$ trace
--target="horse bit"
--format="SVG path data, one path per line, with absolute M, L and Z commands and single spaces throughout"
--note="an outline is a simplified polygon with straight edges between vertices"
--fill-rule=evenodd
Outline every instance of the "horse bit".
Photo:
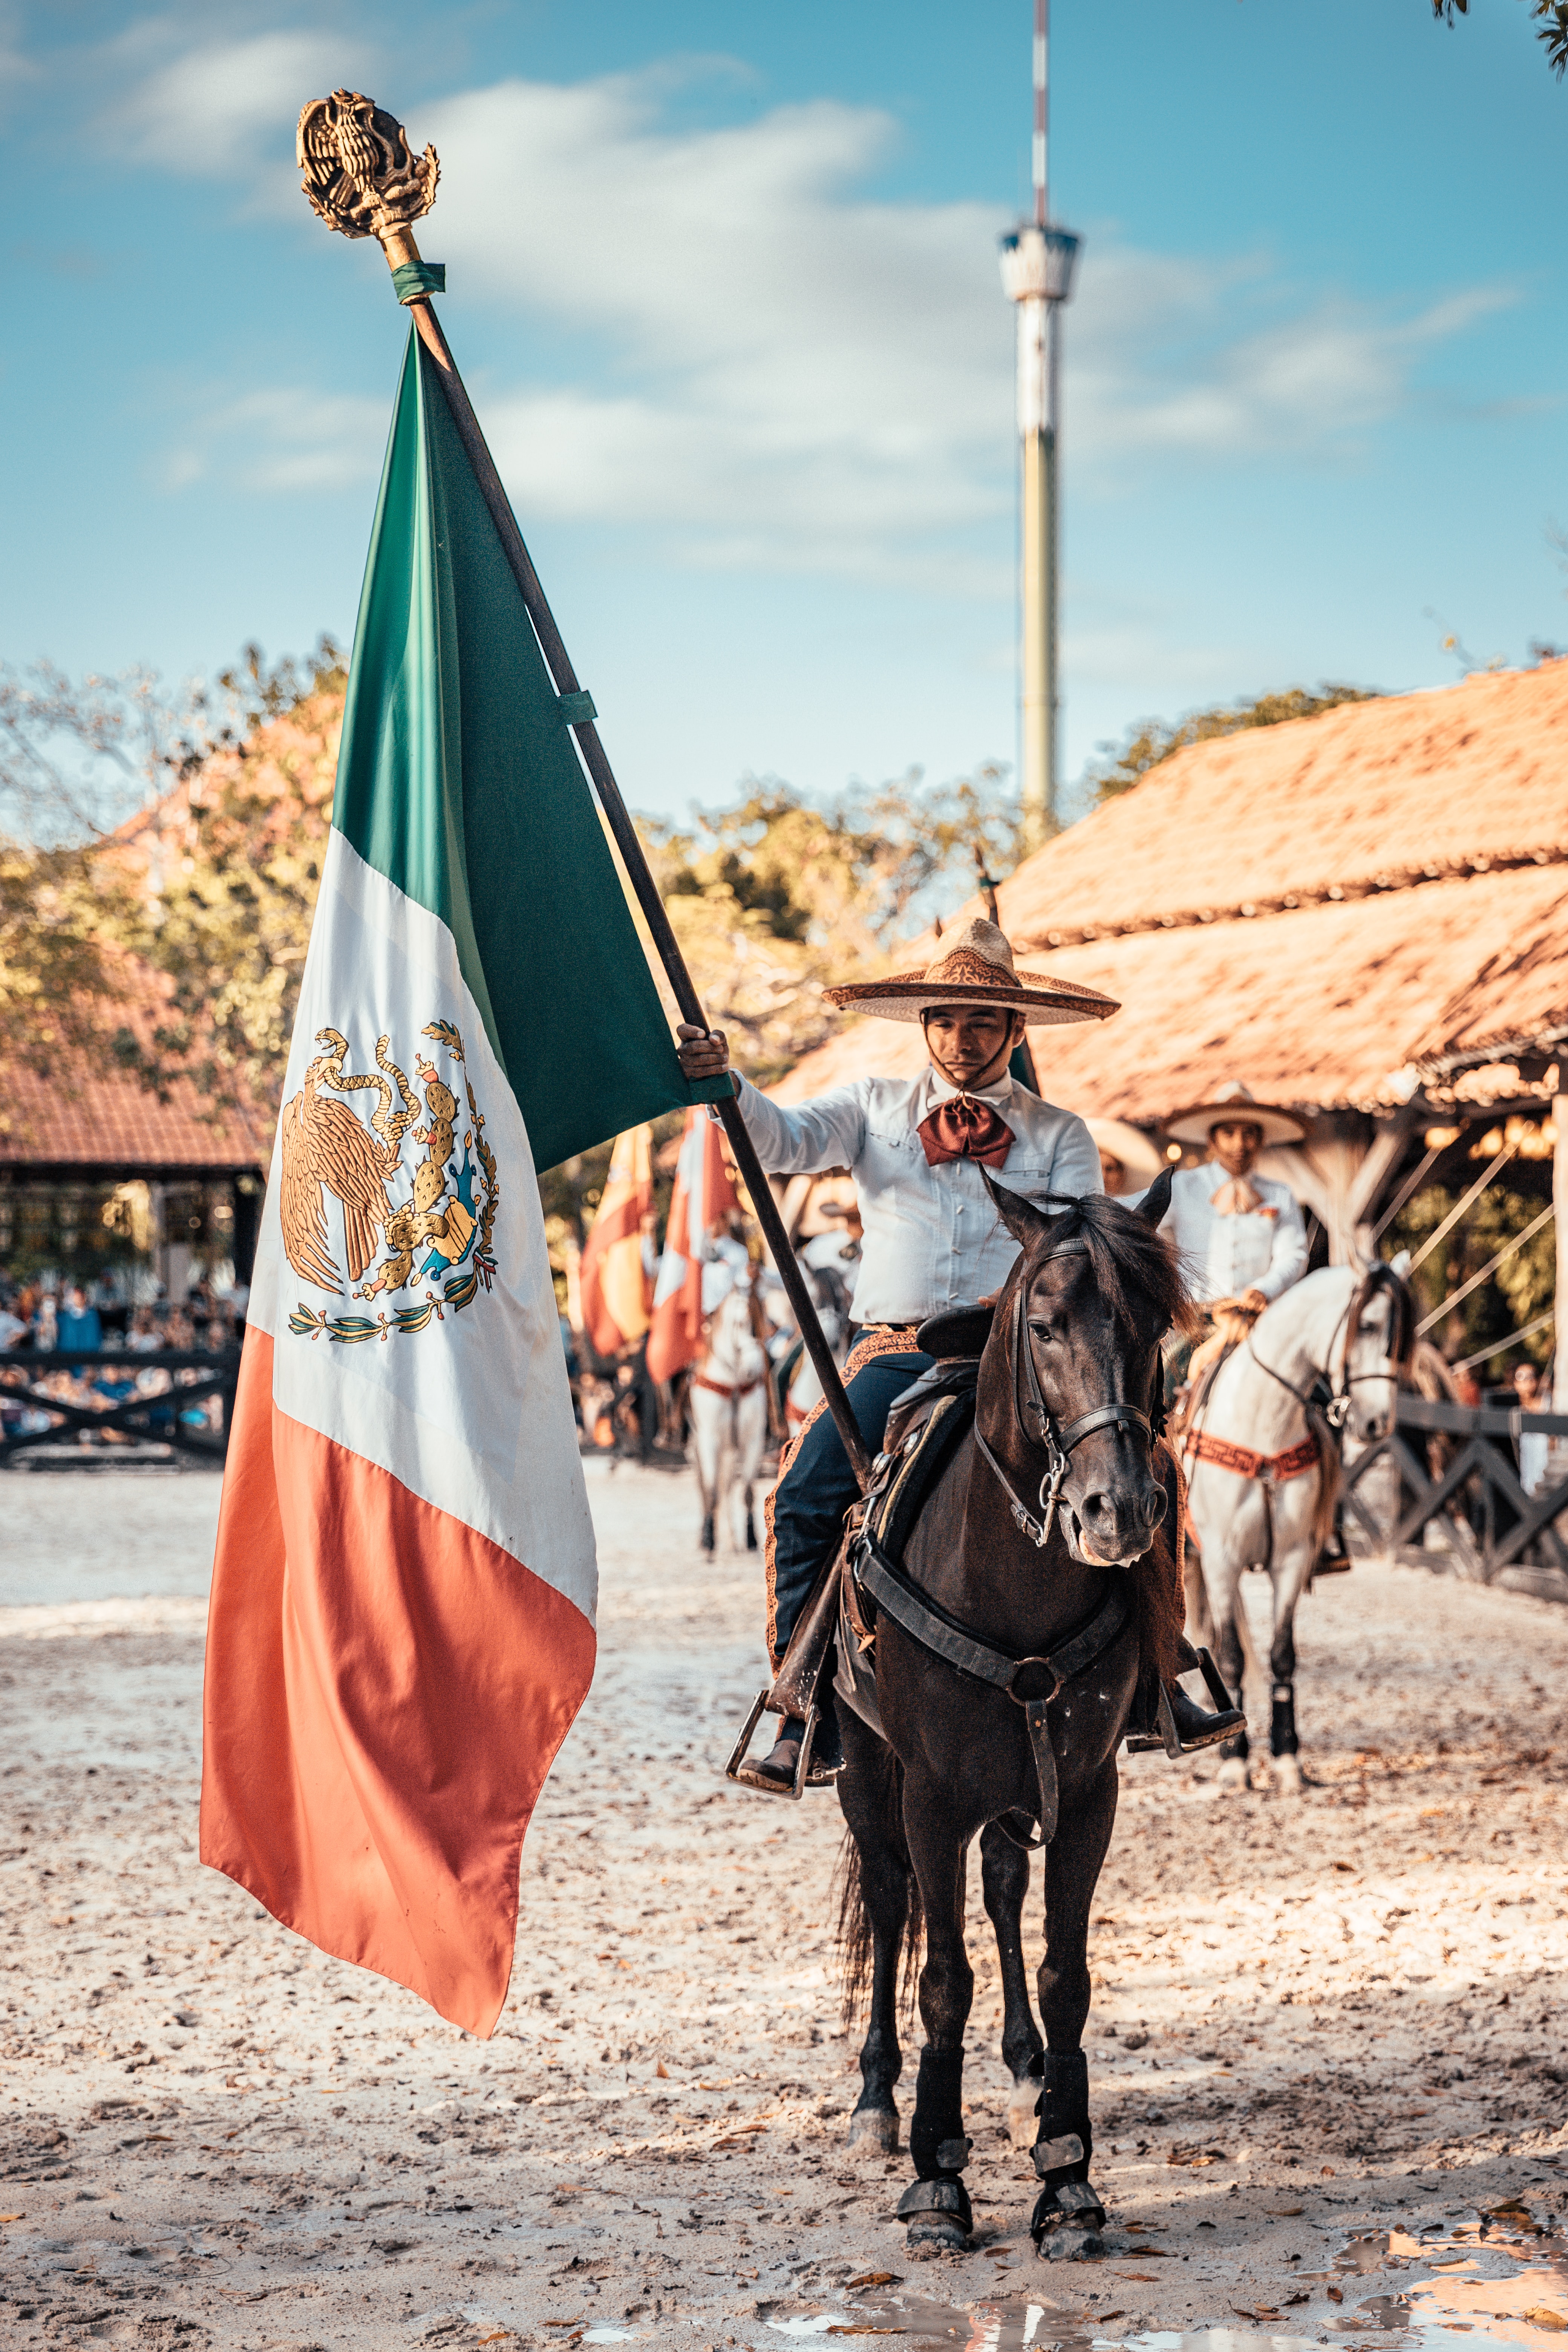
M 1015 1419 L 1026 1443 L 1043 1443 L 1047 1459 L 1037 1496 L 1039 1517 L 1028 1510 L 975 1423 L 973 1434 L 977 1449 L 1006 1494 L 1016 1525 L 1041 1550 L 1051 1538 L 1072 1453 L 1080 1443 L 1099 1428 L 1121 1425 L 1139 1428 L 1152 1440 L 1157 1433 L 1149 1415 L 1126 1402 L 1111 1402 L 1094 1409 L 1058 1427 L 1043 1395 L 1026 1324 L 1026 1279 L 1021 1279 L 1015 1296 L 1010 1363 Z M 1090 1255 L 1087 1244 L 1068 1244 L 1048 1253 L 1040 1264 L 1068 1255 Z M 1028 1396 L 1021 1405 L 1018 1393 L 1018 1369 L 1020 1357 L 1026 1370 Z M 1031 1412 L 1039 1424 L 1039 1438 L 1033 1440 L 1024 1416 Z
M 1310 1420 L 1314 1407 L 1321 1412 L 1331 1431 L 1342 1433 L 1350 1411 L 1353 1385 L 1399 1377 L 1399 1360 L 1389 1354 L 1369 1371 L 1358 1372 L 1350 1370 L 1352 1315 L 1358 1318 L 1371 1299 L 1381 1293 L 1390 1296 L 1391 1336 L 1399 1307 L 1386 1267 L 1373 1267 L 1337 1319 L 1327 1353 L 1331 1366 L 1336 1348 L 1341 1349 L 1337 1378 L 1331 1389 L 1327 1379 L 1328 1366 L 1320 1374 L 1312 1391 L 1304 1394 L 1289 1379 L 1258 1356 L 1251 1333 L 1246 1343 L 1257 1365 L 1291 1394 Z

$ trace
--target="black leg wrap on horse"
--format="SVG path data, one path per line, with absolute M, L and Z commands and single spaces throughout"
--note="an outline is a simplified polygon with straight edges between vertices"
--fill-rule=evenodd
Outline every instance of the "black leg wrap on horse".
M 1047 2231 L 1066 2224 L 1095 2231 L 1104 2224 L 1105 2210 L 1089 2182 L 1089 2165 L 1092 2151 L 1092 2132 L 1089 2112 L 1087 2059 L 1081 2052 L 1046 2054 L 1044 2085 L 1038 2105 L 1039 2132 L 1032 2153 L 1037 2175 L 1044 2183 L 1029 2226 L 1037 2247 Z
M 973 2230 L 973 2211 L 963 2182 L 955 2176 L 918 2179 L 909 2186 L 900 2198 L 895 2211 L 898 2219 L 909 2221 L 931 2212 L 953 2217 L 967 2236 Z
M 1297 1754 L 1300 1744 L 1296 1727 L 1293 1684 L 1275 1684 L 1272 1694 L 1271 1733 L 1271 1753 L 1276 1756 Z
M 944 2175 L 956 2175 L 965 2164 L 971 2143 L 963 2135 L 962 2096 L 963 2050 L 937 2050 L 929 2045 L 921 2050 L 917 2084 L 915 2111 L 910 2132 L 910 2152 L 921 2181 L 930 2181 Z

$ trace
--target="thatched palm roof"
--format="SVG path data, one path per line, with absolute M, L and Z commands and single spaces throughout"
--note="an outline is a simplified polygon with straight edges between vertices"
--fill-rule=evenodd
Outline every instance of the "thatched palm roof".
M 1238 1076 L 1261 1097 L 1321 1109 L 1390 1109 L 1417 1090 L 1483 1101 L 1528 1093 L 1568 1024 L 1568 660 L 1531 671 L 1473 677 L 1454 688 L 1342 707 L 1317 718 L 1192 746 L 1027 860 L 1000 890 L 1000 917 L 1021 959 L 1117 996 L 1124 1010 L 1107 1024 L 1035 1034 L 1043 1086 L 1056 1098 L 1086 1109 L 1153 1121 Z M 868 1021 L 804 1059 L 774 1091 L 795 1100 L 865 1072 L 913 1072 L 924 1057 L 919 1031 Z M 898 957 L 907 970 L 935 950 L 934 934 Z

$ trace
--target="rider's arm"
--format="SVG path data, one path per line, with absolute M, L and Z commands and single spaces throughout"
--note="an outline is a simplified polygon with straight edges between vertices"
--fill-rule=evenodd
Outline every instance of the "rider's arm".
M 1271 1302 L 1307 1273 L 1309 1257 L 1304 1222 L 1300 1204 L 1286 1186 L 1277 1188 L 1285 1193 L 1285 1201 L 1279 1202 L 1268 1268 L 1252 1286 Z
M 865 1083 L 839 1088 L 805 1103 L 786 1108 L 771 1101 L 737 1072 L 740 1110 L 765 1171 L 773 1175 L 814 1173 L 855 1165 L 865 1148 Z M 681 1024 L 678 1051 L 683 1072 L 692 1077 L 718 1076 L 730 1066 L 726 1041 L 721 1032 L 704 1034 Z

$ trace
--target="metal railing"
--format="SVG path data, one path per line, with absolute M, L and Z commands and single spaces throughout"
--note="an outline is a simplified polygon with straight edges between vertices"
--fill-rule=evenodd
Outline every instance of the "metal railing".
M 1568 1415 L 1497 1407 L 1471 1407 L 1401 1393 L 1394 1431 L 1365 1447 L 1345 1468 L 1346 1515 L 1379 1549 L 1401 1552 L 1429 1544 L 1428 1528 L 1457 1559 L 1461 1574 L 1489 1583 L 1505 1568 L 1533 1563 L 1568 1574 L 1568 1476 L 1558 1476 L 1530 1494 L 1519 1475 L 1520 1439 L 1530 1435 L 1568 1440 Z M 1363 1489 L 1381 1483 L 1369 1475 L 1379 1462 L 1388 1462 L 1398 1479 L 1392 1507 L 1376 1510 Z
M 241 1353 L 236 1346 L 220 1350 L 23 1350 L 0 1353 L 0 1468 L 25 1454 L 47 1448 L 81 1452 L 83 1433 L 101 1439 L 115 1432 L 124 1444 L 106 1444 L 90 1449 L 100 1461 L 128 1446 L 161 1448 L 220 1463 L 226 1455 Z M 92 1390 L 92 1375 L 107 1369 L 132 1384 L 130 1394 L 117 1396 Z M 138 1374 L 154 1370 L 171 1374 L 171 1385 L 154 1393 L 139 1393 L 134 1385 Z M 62 1372 L 79 1376 L 77 1395 L 53 1393 L 47 1382 Z M 220 1426 L 215 1430 L 204 1412 L 199 1423 L 191 1415 L 215 1397 L 221 1400 Z M 50 1416 L 46 1427 L 28 1426 L 41 1414 Z M 179 1374 L 195 1375 L 182 1384 Z

